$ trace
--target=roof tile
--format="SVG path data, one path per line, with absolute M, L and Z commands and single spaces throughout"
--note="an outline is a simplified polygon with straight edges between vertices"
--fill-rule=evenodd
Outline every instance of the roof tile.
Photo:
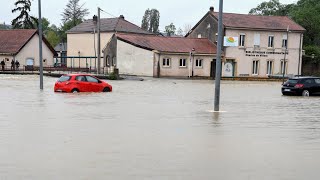
M 32 29 L 17 29 L 13 30 L 0 30 L 0 54 L 15 54 L 19 52 L 20 50 L 29 40 L 37 31 L 38 30 Z
M 204 38 L 195 38 L 173 37 L 166 37 L 150 35 L 127 34 L 117 34 L 117 38 L 121 40 L 139 47 L 151 50 L 157 50 L 161 52 L 180 53 L 188 53 L 194 48 L 196 53 L 205 54 L 216 54 L 217 50 L 216 45 L 209 41 L 208 39 Z
M 125 32 L 143 34 L 153 34 L 149 32 L 142 29 L 138 26 L 122 18 L 102 18 L 101 20 L 101 24 L 100 28 L 101 32 Z M 95 27 L 95 25 L 92 19 L 89 19 L 78 25 L 69 30 L 68 33 L 74 33 L 89 32 L 93 32 L 93 30 Z
M 251 15 L 243 14 L 227 13 L 223 13 L 223 24 L 227 27 L 232 28 L 236 28 L 257 29 L 261 29 L 278 30 L 282 30 L 286 31 L 289 25 L 289 29 L 293 31 L 305 31 L 305 29 L 301 26 L 293 21 L 293 20 L 286 16 L 269 16 Z M 213 14 L 218 20 L 218 12 L 214 12 Z

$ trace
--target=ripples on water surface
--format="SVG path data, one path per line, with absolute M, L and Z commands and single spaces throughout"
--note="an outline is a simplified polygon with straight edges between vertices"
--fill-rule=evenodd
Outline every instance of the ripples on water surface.
M 20 76 L 0 75 L 0 179 L 115 179 L 119 180 L 134 179 L 207 180 L 254 179 L 319 179 L 320 175 L 318 168 L 320 161 L 320 97 L 303 98 L 280 96 L 280 82 L 222 82 L 221 91 L 221 110 L 226 112 L 218 114 L 208 112 L 213 109 L 214 81 L 199 80 L 147 79 L 143 81 L 110 81 L 114 89 L 112 93 L 59 94 L 53 92 L 53 85 L 56 79 L 45 77 L 44 92 L 39 92 L 39 81 L 37 76 Z

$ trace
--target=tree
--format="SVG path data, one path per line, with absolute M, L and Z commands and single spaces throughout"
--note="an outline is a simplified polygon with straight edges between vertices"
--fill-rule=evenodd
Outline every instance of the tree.
M 176 28 L 174 24 L 173 23 L 169 24 L 171 25 L 165 26 L 165 31 L 169 37 L 170 36 L 171 36 L 175 34 Z
M 141 28 L 147 31 L 154 33 L 158 33 L 159 31 L 159 24 L 160 14 L 158 10 L 156 9 L 150 9 L 152 10 L 147 9 L 145 12 L 144 16 L 143 16 Z
M 306 31 L 304 37 L 304 45 L 320 45 L 320 5 L 318 0 L 302 0 L 298 1 L 296 6 L 292 9 L 291 15 L 293 19 L 296 22 L 306 29 Z
M 85 17 L 89 14 L 88 9 L 84 8 L 84 4 L 80 5 L 79 6 L 79 1 L 81 0 L 69 0 L 69 1 L 67 5 L 62 14 L 62 18 L 64 24 L 65 23 L 68 21 L 73 23 L 72 24 L 73 27 L 81 23 L 84 19 L 84 17 Z
M 150 22 L 150 11 L 148 8 L 145 12 L 144 16 L 143 16 L 141 28 L 147 31 L 149 30 Z
M 10 26 L 5 24 L 5 22 L 2 24 L 0 24 L 0 29 L 11 29 Z
M 66 32 L 72 28 L 73 26 L 74 28 L 73 23 L 72 21 L 66 21 L 68 22 L 64 22 L 59 29 L 58 34 L 60 38 L 60 41 L 63 42 L 67 42 L 67 36 Z
M 18 0 L 14 3 L 15 7 L 12 11 L 12 13 L 18 12 L 19 10 L 20 14 L 16 18 L 12 20 L 12 28 L 15 29 L 34 29 L 38 26 L 37 25 L 33 23 L 36 22 L 36 18 L 30 15 L 29 13 L 31 9 L 31 1 L 29 0 Z
M 58 32 L 52 31 L 54 30 L 49 30 L 46 35 L 46 37 L 48 41 L 52 46 L 53 47 L 55 47 L 58 43 L 59 45 L 60 39 L 60 38 L 57 33 Z
M 285 16 L 289 15 L 289 13 L 293 5 L 294 4 L 287 4 L 289 5 L 282 4 L 278 1 L 280 0 L 268 0 L 270 1 L 265 1 L 260 4 L 255 8 L 252 8 L 249 12 L 249 14 L 257 15 L 270 16 Z
M 179 36 L 183 36 L 183 32 L 182 28 L 179 28 L 177 31 L 177 35 Z
M 185 34 L 189 33 L 192 28 L 192 25 L 190 24 L 185 24 L 184 27 L 184 32 Z
M 150 23 L 149 32 L 158 33 L 159 31 L 159 24 L 160 14 L 158 10 L 156 9 L 152 9 L 150 13 Z

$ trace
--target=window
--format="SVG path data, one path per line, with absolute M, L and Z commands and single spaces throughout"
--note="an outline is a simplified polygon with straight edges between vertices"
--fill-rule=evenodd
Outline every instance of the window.
M 314 79 L 316 84 L 320 84 L 320 79 Z
M 65 82 L 70 80 L 71 78 L 71 76 L 68 76 L 65 75 L 61 76 L 58 80 L 58 82 Z
M 283 48 L 287 48 L 287 35 L 285 35 L 287 34 L 283 35 L 282 42 L 282 46 Z
M 115 55 L 112 59 L 112 64 L 110 65 L 115 66 L 116 66 L 116 58 Z
M 242 47 L 246 46 L 245 45 L 245 34 L 240 34 L 239 42 L 239 46 Z
M 258 75 L 259 67 L 259 61 L 258 60 L 254 60 L 252 66 L 253 64 L 252 69 L 252 75 Z
M 203 36 L 200 34 L 198 34 L 198 38 L 201 38 Z
M 110 64 L 110 57 L 108 55 L 106 58 L 106 64 L 109 68 Z
M 258 33 L 254 34 L 254 46 L 255 48 L 259 48 L 260 46 L 260 35 L 261 34 Z
M 180 67 L 186 67 L 186 59 L 180 59 L 180 64 L 179 62 Z
M 202 61 L 204 60 L 200 59 L 196 59 L 196 67 L 201 68 L 202 68 Z
M 171 59 L 169 58 L 163 58 L 163 66 L 166 67 L 170 67 L 170 63 Z
M 267 61 L 267 75 L 271 75 L 273 72 L 273 61 Z
M 75 80 L 76 78 L 76 81 L 86 81 L 86 80 L 84 76 L 76 76 Z
M 96 79 L 90 76 L 86 76 L 87 81 L 90 82 L 98 83 L 99 81 Z
M 269 48 L 273 48 L 274 46 L 274 36 L 269 36 L 268 41 L 268 46 Z
M 287 61 L 285 61 L 281 60 L 281 64 L 279 65 L 281 65 L 280 69 L 282 71 L 280 71 L 282 75 L 283 73 L 286 74 L 287 72 Z

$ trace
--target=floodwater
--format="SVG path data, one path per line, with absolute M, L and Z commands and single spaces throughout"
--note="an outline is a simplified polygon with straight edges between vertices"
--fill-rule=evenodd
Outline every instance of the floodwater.
M 201 80 L 148 79 L 144 81 L 110 81 L 114 89 L 112 93 L 61 94 L 52 92 L 55 78 L 45 77 L 44 92 L 39 91 L 39 80 L 37 76 L 22 76 L 0 75 L 0 180 L 30 179 L 35 180 L 54 180 L 58 179 L 79 180 L 103 180 L 107 179 L 118 180 L 142 180 L 146 179 L 165 180 L 258 180 L 286 180 L 319 179 L 320 149 L 320 97 L 283 97 L 280 92 L 281 82 L 235 82 L 223 81 L 221 87 L 221 114 L 210 113 L 213 108 L 214 86 L 213 81 Z

